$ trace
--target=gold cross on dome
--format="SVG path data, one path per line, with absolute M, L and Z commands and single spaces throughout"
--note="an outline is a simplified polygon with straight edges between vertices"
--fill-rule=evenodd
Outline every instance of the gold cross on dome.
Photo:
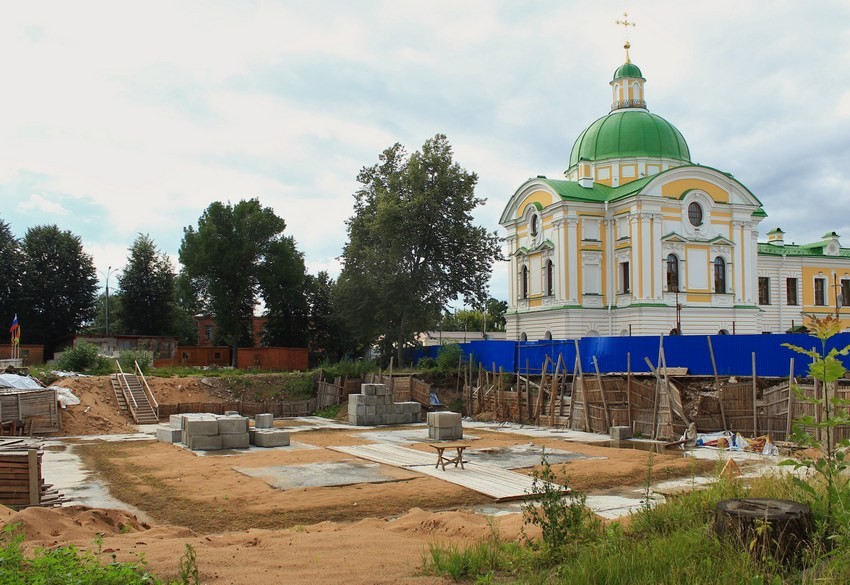
M 635 24 L 637 23 L 628 21 L 628 15 L 625 11 L 623 15 L 624 16 L 624 20 L 619 20 L 619 19 L 615 21 L 617 25 L 622 25 L 625 27 L 626 31 L 628 31 L 628 27 L 633 27 L 637 25 Z

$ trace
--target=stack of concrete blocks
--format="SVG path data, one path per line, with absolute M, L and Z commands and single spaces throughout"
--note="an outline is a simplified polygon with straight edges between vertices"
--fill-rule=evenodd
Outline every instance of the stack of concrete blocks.
M 255 416 L 255 426 L 249 430 L 249 435 L 251 444 L 261 447 L 267 447 L 290 446 L 290 436 L 289 432 L 274 427 L 274 415 L 270 413 L 262 413 Z
M 461 414 L 447 411 L 429 412 L 427 416 L 428 434 L 429 439 L 434 440 L 458 440 L 463 439 L 463 434 Z
M 223 416 L 207 413 L 187 414 L 171 415 L 168 429 L 157 429 L 157 438 L 161 440 L 174 443 L 180 441 L 193 450 L 245 449 L 249 447 L 248 418 L 233 414 Z
M 361 384 L 361 394 L 349 394 L 348 419 L 350 424 L 360 426 L 384 425 L 412 423 L 421 421 L 421 404 L 417 402 L 393 402 L 392 394 L 385 384 Z

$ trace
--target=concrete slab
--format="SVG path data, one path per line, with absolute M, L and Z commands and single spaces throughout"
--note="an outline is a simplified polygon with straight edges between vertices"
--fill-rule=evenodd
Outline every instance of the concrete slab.
M 303 465 L 279 466 L 259 468 L 233 468 L 238 472 L 251 477 L 258 477 L 274 488 L 284 490 L 308 487 L 341 486 L 362 483 L 379 483 L 417 478 L 415 473 L 398 470 L 391 470 L 376 463 L 368 463 L 356 461 L 349 462 L 328 462 Z
M 228 433 L 219 435 L 221 442 L 221 449 L 248 449 L 250 446 L 249 435 L 247 431 L 243 433 Z
M 157 440 L 164 442 L 171 443 L 176 443 L 181 441 L 182 435 L 182 431 L 178 428 L 165 427 L 157 429 L 156 435 Z
M 465 459 L 480 463 L 485 463 L 509 469 L 520 469 L 540 465 L 544 450 L 541 446 L 521 444 L 498 448 L 468 449 L 464 453 Z M 545 449 L 546 460 L 551 464 L 580 459 L 588 459 L 588 456 L 578 453 L 557 449 Z

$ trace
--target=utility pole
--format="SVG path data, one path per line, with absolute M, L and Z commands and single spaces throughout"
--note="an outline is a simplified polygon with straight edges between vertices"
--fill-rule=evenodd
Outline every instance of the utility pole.
M 108 336 L 109 334 L 109 279 L 112 274 L 118 271 L 118 269 L 114 269 L 109 265 L 106 272 L 98 271 L 105 279 L 105 335 Z

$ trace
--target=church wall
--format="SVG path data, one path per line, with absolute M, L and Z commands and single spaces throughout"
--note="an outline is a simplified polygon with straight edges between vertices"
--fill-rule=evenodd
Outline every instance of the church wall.
M 729 192 L 714 184 L 708 181 L 700 179 L 678 179 L 665 184 L 661 188 L 661 192 L 662 196 L 671 198 L 680 199 L 688 190 L 701 190 L 708 194 L 714 202 L 725 203 L 729 203 Z

